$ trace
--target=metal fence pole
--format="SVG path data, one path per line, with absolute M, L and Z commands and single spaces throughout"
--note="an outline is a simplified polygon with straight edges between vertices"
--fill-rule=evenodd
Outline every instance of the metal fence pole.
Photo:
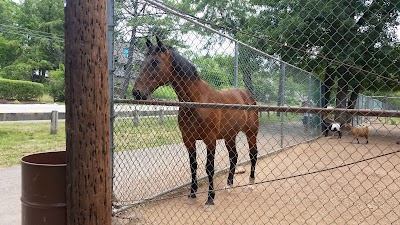
M 114 63 L 114 25 L 115 27 L 114 20 L 114 0 L 107 0 L 107 23 L 108 53 L 108 69 L 109 87 L 109 91 L 110 119 L 110 162 L 111 178 L 111 190 L 112 194 L 111 199 L 115 201 L 115 196 L 113 190 L 113 182 L 114 174 L 113 170 L 114 166 L 113 167 L 114 156 L 113 158 L 114 152 L 114 128 L 113 130 L 115 119 L 115 114 L 113 98 L 114 94 L 114 70 L 115 72 Z
M 235 43 L 235 50 L 234 67 L 234 87 L 237 88 L 238 86 L 238 56 L 239 58 L 238 53 L 238 47 L 239 43 L 237 41 L 233 42 Z
M 310 73 L 308 76 L 308 87 L 307 102 L 307 106 L 310 107 L 314 107 L 316 106 L 312 105 L 312 96 L 311 98 L 312 93 L 311 88 L 312 90 L 312 78 Z M 310 125 L 312 121 L 313 116 L 312 118 L 309 113 L 310 112 L 307 112 L 307 116 L 306 131 L 309 131 Z
M 285 103 L 285 88 L 286 70 L 286 65 L 287 64 L 283 63 L 281 65 L 281 75 L 279 83 L 279 106 L 283 106 Z M 280 133 L 281 137 L 280 140 L 280 144 L 281 148 L 283 148 L 284 136 L 284 130 L 283 132 L 284 124 L 284 113 L 278 112 L 278 114 L 280 117 Z

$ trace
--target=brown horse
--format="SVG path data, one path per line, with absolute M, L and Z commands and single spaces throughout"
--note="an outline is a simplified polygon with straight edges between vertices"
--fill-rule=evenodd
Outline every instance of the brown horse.
M 217 139 L 224 139 L 229 153 L 230 165 L 226 188 L 231 188 L 233 184 L 233 179 L 238 156 L 236 148 L 236 136 L 241 130 L 247 137 L 251 162 L 251 166 L 249 184 L 251 189 L 255 179 L 255 169 L 257 158 L 257 142 L 256 138 L 259 126 L 258 117 L 258 113 L 253 110 L 242 110 L 221 108 L 206 108 L 180 107 L 178 117 L 178 122 L 180 130 L 182 134 L 184 145 L 186 146 L 189 156 L 191 175 L 191 189 L 188 199 L 188 204 L 194 204 L 196 197 L 196 192 L 198 188 L 197 177 L 196 140 L 203 140 L 207 149 L 207 157 L 206 168 L 209 184 L 208 198 L 206 204 L 206 209 L 214 203 L 215 194 L 213 181 L 214 171 L 214 159 Z M 177 94 L 179 101 L 184 102 L 219 103 L 247 105 L 255 105 L 256 103 L 249 92 L 242 89 L 233 88 L 231 89 L 217 90 L 205 81 L 200 78 L 195 66 L 186 59 L 180 55 L 173 49 L 163 44 L 157 37 L 157 44 L 153 45 L 151 41 L 147 39 L 146 43 L 148 50 L 132 91 L 133 96 L 137 99 L 146 99 L 155 89 L 166 84 L 170 84 Z

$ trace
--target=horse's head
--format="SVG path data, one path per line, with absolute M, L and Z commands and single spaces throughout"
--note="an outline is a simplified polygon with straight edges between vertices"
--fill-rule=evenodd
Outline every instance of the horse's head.
M 158 37 L 156 37 L 158 42 L 154 45 L 149 39 L 146 40 L 146 44 L 148 48 L 144 61 L 134 85 L 132 92 L 133 97 L 138 100 L 142 99 L 145 100 L 150 95 L 159 87 L 171 82 L 173 69 L 172 63 L 171 50 L 160 41 Z

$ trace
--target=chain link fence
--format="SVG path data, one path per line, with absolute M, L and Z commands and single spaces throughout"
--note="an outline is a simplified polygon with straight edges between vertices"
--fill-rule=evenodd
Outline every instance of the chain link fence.
M 114 8 L 112 147 L 113 151 L 113 224 L 355 224 L 400 224 L 399 145 L 395 143 L 400 137 L 400 102 L 398 98 L 399 40 L 394 39 L 389 43 L 393 48 L 388 48 L 383 40 L 370 46 L 373 40 L 364 39 L 365 47 L 363 51 L 353 46 L 355 41 L 339 35 L 342 29 L 348 28 L 350 22 L 369 18 L 361 10 L 369 7 L 372 13 L 381 13 L 387 7 L 374 1 L 359 3 L 358 10 L 340 26 L 336 24 L 344 15 L 332 19 L 334 11 L 351 6 L 342 6 L 340 1 L 316 1 L 312 11 L 308 2 L 303 5 L 294 2 L 242 5 L 235 1 L 226 3 L 225 8 L 217 3 L 206 3 L 207 7 L 192 1 L 190 11 L 186 2 L 132 1 L 115 1 Z M 183 139 L 188 134 L 180 131 L 189 121 L 178 123 L 179 108 L 186 107 L 200 111 L 204 109 L 229 110 L 234 113 L 241 111 L 257 111 L 259 124 L 257 137 L 258 159 L 255 174 L 254 191 L 246 191 L 250 170 L 249 145 L 244 133 L 240 132 L 235 139 L 238 162 L 231 191 L 224 189 L 230 166 L 230 157 L 223 139 L 216 141 L 214 188 L 216 193 L 214 209 L 210 211 L 203 210 L 208 194 L 207 165 L 207 147 L 203 141 L 196 141 L 199 185 L 195 205 L 186 204 L 191 182 L 191 164 Z M 239 88 L 248 91 L 257 102 L 257 106 L 226 104 L 219 102 L 183 101 L 173 84 L 168 83 L 157 88 L 147 100 L 132 100 L 133 87 L 138 76 L 151 72 L 145 66 L 149 59 L 146 37 L 156 44 L 155 36 L 174 50 L 160 48 L 159 54 L 169 50 L 177 52 L 194 66 L 200 77 L 214 89 Z M 360 36 L 368 37 L 372 24 L 360 25 L 357 31 L 350 29 L 346 32 L 360 32 Z M 400 5 L 395 3 L 394 13 L 381 18 L 392 33 L 389 16 L 398 16 Z M 357 135 L 369 130 L 367 138 L 361 136 L 356 141 L 347 123 L 359 127 Z M 296 23 L 294 16 L 286 15 L 283 10 L 290 11 L 302 22 L 301 27 L 294 27 Z M 338 29 L 328 38 L 330 31 L 323 27 L 325 22 Z M 253 21 L 258 16 L 272 23 L 264 27 L 260 21 Z M 151 61 L 152 69 L 160 67 L 159 59 Z M 238 15 L 229 14 L 243 12 L 244 23 Z M 269 36 L 261 33 L 260 29 L 269 30 Z M 175 69 L 164 75 L 180 73 Z M 333 48 L 325 47 L 335 40 Z M 356 52 L 362 59 L 354 59 Z

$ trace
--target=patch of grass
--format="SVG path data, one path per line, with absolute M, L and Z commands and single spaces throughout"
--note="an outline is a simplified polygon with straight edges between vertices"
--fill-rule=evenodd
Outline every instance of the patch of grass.
M 274 123 L 281 122 L 281 118 L 278 116 L 277 116 L 276 112 L 270 112 L 269 116 L 267 112 L 262 112 L 262 114 L 259 114 L 259 120 L 260 124 L 265 123 Z M 301 121 L 301 115 L 297 113 L 293 113 L 289 112 L 287 113 L 281 113 L 283 116 L 283 121 L 286 122 Z
M 390 118 L 387 122 L 388 124 L 395 125 L 399 125 L 400 123 L 400 118 Z
M 5 167 L 20 164 L 20 158 L 31 153 L 64 150 L 66 149 L 66 145 L 65 122 L 59 122 L 58 132 L 55 136 L 50 134 L 50 122 L 18 122 L 14 123 L 0 123 L 0 167 Z M 165 124 L 158 124 L 158 118 L 141 118 L 139 126 L 134 126 L 133 119 L 127 118 L 119 119 L 115 120 L 114 131 L 114 141 L 115 151 L 123 151 L 140 149 L 154 147 L 182 142 L 181 135 L 177 123 L 176 117 L 165 117 Z
M 65 126 L 65 122 L 58 122 L 58 133 L 54 135 L 50 135 L 50 122 L 38 122 L 34 123 L 26 122 L 17 122 L 15 123 L 0 123 L 0 167 L 10 166 L 15 165 L 20 163 L 20 158 L 31 153 L 51 151 L 64 150 L 66 145 Z
M 51 95 L 45 94 L 40 98 L 40 102 L 47 103 L 54 103 L 54 101 L 53 97 L 49 96 Z
M 163 125 L 158 123 L 158 118 L 155 117 L 151 118 L 140 119 L 139 126 L 134 126 L 133 119 L 129 118 L 122 118 L 115 120 L 114 129 L 114 144 L 116 152 L 121 151 L 140 149 L 158 147 L 158 146 L 174 144 L 182 142 L 181 134 L 178 126 L 176 117 L 166 117 Z
M 0 123 L 0 167 L 5 167 L 20 164 L 20 157 L 33 153 L 62 150 L 66 150 L 66 145 L 65 122 L 60 121 L 57 135 L 50 135 L 50 122 L 28 122 Z M 119 118 L 115 120 L 114 129 L 114 144 L 116 152 L 123 151 L 158 147 L 160 146 L 181 143 L 182 139 L 180 131 L 177 122 L 177 117 L 165 117 L 164 124 L 159 124 L 159 117 L 141 118 L 138 126 L 135 126 L 132 118 Z M 273 114 L 268 117 L 266 113 L 260 119 L 260 123 L 275 123 L 280 121 L 280 118 Z M 284 121 L 300 121 L 300 115 L 288 113 L 284 117 Z

